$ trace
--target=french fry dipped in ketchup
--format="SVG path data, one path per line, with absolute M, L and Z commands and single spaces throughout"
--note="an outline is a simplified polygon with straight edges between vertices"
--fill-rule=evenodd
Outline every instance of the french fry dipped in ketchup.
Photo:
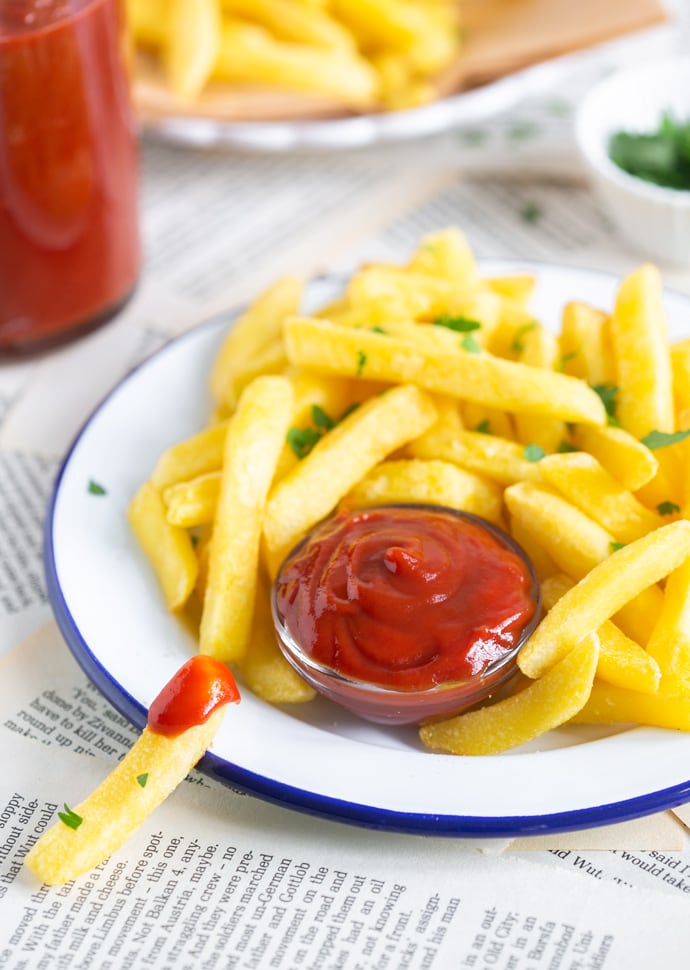
M 92 794 L 74 808 L 65 805 L 55 824 L 43 834 L 27 855 L 26 864 L 43 882 L 52 885 L 68 882 L 87 872 L 110 856 L 175 788 L 200 759 L 211 744 L 221 724 L 227 704 L 240 702 L 240 695 L 232 674 L 225 664 L 208 655 L 197 655 L 185 663 L 165 686 L 150 706 L 147 726 L 129 752 Z

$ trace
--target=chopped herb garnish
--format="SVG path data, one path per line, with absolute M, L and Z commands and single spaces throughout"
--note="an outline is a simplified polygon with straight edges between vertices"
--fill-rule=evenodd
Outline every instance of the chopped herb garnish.
M 619 131 L 610 138 L 608 149 L 611 160 L 620 168 L 629 174 L 642 180 L 668 188 L 684 190 L 690 190 L 690 119 L 683 122 L 676 121 L 667 111 L 663 116 L 657 130 L 643 133 L 637 132 Z
M 457 332 L 466 333 L 480 329 L 482 325 L 479 321 L 461 316 L 442 315 L 433 320 L 434 325 L 441 326 Z
M 680 511 L 680 506 L 670 501 L 665 501 L 660 503 L 656 506 L 657 512 L 661 515 L 671 515 Z
M 190 533 L 190 540 L 193 547 L 195 548 L 197 547 L 200 540 L 200 538 L 198 534 L 194 533 Z
M 525 446 L 523 452 L 525 458 L 531 462 L 538 462 L 546 456 L 546 452 L 539 444 L 530 443 Z
M 570 442 L 565 439 L 562 439 L 559 444 L 557 448 L 557 453 L 569 453 L 577 451 L 577 449 Z
M 641 443 L 651 450 L 656 450 L 681 442 L 690 436 L 690 428 L 686 430 L 670 433 L 653 430 L 641 439 Z
M 92 479 L 88 482 L 88 493 L 95 495 L 103 495 L 107 494 L 106 488 Z
M 625 543 L 620 542 L 616 541 L 610 541 L 609 545 L 611 552 L 617 551 L 625 546 Z
M 342 422 L 346 418 L 352 413 L 360 407 L 360 402 L 354 402 L 349 405 L 340 417 L 339 422 Z
M 520 209 L 520 216 L 522 220 L 529 224 L 536 224 L 542 216 L 543 212 L 541 208 L 536 203 L 528 202 Z
M 362 351 L 358 349 L 357 356 L 358 361 L 355 376 L 359 378 L 362 374 L 367 360 L 367 355 Z
M 69 807 L 65 802 L 64 807 L 64 811 L 57 813 L 60 820 L 71 829 L 75 830 L 79 828 L 83 821 L 83 818 L 75 812 L 69 808 Z
M 524 342 L 522 338 L 530 331 L 538 325 L 536 320 L 533 320 L 519 327 L 516 332 L 511 345 L 511 351 L 518 353 L 524 351 Z
M 620 426 L 616 415 L 617 401 L 617 397 L 619 390 L 617 386 L 609 384 L 597 384 L 592 388 L 600 398 L 604 406 L 607 417 L 607 424 L 615 426 Z
M 462 349 L 470 353 L 478 354 L 481 353 L 481 349 L 474 337 L 469 333 L 461 342 Z
M 484 434 L 492 434 L 490 423 L 489 419 L 484 419 L 475 426 L 475 431 Z
M 335 426 L 335 422 L 324 410 L 319 404 L 313 404 L 311 409 L 312 421 L 317 428 L 325 430 L 330 430 Z
M 527 121 L 514 123 L 508 131 L 508 138 L 512 141 L 524 141 L 536 136 L 539 132 L 539 126 L 533 122 Z
M 285 439 L 295 455 L 300 459 L 305 457 L 310 452 L 321 436 L 320 432 L 313 428 L 289 428 Z
M 567 364 L 576 357 L 577 357 L 580 351 L 577 349 L 570 352 L 563 354 L 560 359 L 558 369 L 562 372 L 564 371 Z
M 371 328 L 371 332 L 372 332 L 384 335 L 388 335 L 388 331 L 387 331 L 382 327 L 378 325 L 375 326 Z
M 148 773 L 143 773 L 137 776 L 136 780 L 140 787 L 145 788 L 149 777 Z

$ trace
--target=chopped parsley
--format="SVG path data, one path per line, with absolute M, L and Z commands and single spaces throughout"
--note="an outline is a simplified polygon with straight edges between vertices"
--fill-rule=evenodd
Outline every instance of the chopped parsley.
M 367 357 L 366 353 L 359 349 L 357 353 L 357 358 L 358 362 L 355 374 L 356 377 L 361 377 L 365 366 L 366 365 Z
M 382 327 L 378 325 L 375 326 L 371 328 L 371 332 L 376 333 L 383 335 L 388 335 L 388 331 L 387 331 Z
M 461 342 L 462 349 L 470 353 L 477 354 L 481 353 L 481 349 L 477 342 L 471 334 L 467 334 Z
M 580 351 L 579 352 L 579 348 L 564 354 L 562 354 L 559 363 L 558 369 L 562 372 L 564 371 L 567 364 L 576 357 L 577 357 Z
M 641 439 L 641 443 L 651 450 L 656 450 L 681 442 L 690 436 L 690 428 L 686 430 L 670 433 L 653 430 Z
M 320 431 L 314 428 L 293 428 L 288 429 L 286 437 L 287 443 L 297 458 L 302 459 L 310 452 L 322 435 Z
M 335 422 L 325 411 L 319 404 L 313 404 L 311 409 L 312 421 L 317 428 L 325 430 L 330 430 L 335 426 Z
M 140 787 L 145 788 L 149 777 L 148 773 L 142 773 L 135 778 Z
M 668 188 L 690 191 L 690 118 L 682 122 L 675 120 L 670 112 L 665 112 L 657 129 L 649 132 L 619 131 L 611 137 L 608 147 L 609 156 L 616 165 L 627 173 L 644 181 Z
M 433 324 L 437 326 L 441 326 L 457 332 L 466 333 L 481 329 L 481 324 L 479 321 L 461 316 L 442 315 L 433 320 Z
M 671 515 L 680 511 L 680 506 L 673 502 L 669 501 L 665 501 L 660 503 L 656 506 L 657 512 L 661 515 Z
M 484 419 L 476 425 L 474 430 L 479 433 L 486 434 L 492 434 L 490 423 L 489 419 Z
M 84 819 L 70 808 L 65 802 L 64 807 L 64 811 L 57 813 L 59 818 L 65 825 L 74 830 L 78 829 Z
M 566 439 L 562 439 L 559 444 L 557 448 L 557 453 L 569 453 L 577 451 L 577 448 L 568 441 Z
M 528 202 L 520 209 L 520 216 L 525 223 L 532 224 L 536 224 L 541 219 L 543 212 L 540 206 L 533 202 Z
M 609 545 L 611 552 L 617 551 L 625 546 L 625 543 L 616 541 L 610 541 Z
M 88 485 L 88 493 L 101 496 L 107 494 L 105 487 L 95 481 L 96 480 L 90 479 Z
M 600 398 L 604 406 L 607 417 L 607 424 L 614 426 L 620 426 L 616 415 L 617 401 L 617 396 L 620 390 L 617 386 L 610 384 L 597 384 L 592 388 Z
M 538 462 L 546 456 L 546 451 L 538 444 L 531 443 L 524 446 L 523 454 L 527 461 L 534 462 Z
M 511 350 L 516 353 L 524 351 L 525 347 L 523 337 L 530 331 L 534 329 L 538 325 L 536 320 L 533 320 L 519 327 L 516 332 L 511 345 Z

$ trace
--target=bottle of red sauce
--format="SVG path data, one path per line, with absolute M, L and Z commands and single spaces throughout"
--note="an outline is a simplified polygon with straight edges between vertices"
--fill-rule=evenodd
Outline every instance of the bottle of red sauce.
M 119 0 L 0 0 L 0 358 L 33 353 L 67 340 L 104 322 L 122 307 L 135 287 L 141 263 L 137 214 L 137 157 L 124 56 L 124 22 Z

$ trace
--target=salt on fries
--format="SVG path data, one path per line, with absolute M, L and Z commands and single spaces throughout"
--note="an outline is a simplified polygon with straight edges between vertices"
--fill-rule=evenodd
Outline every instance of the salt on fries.
M 334 0 L 322 5 L 301 0 L 127 0 L 128 21 L 135 44 L 158 61 L 171 91 L 181 99 L 194 100 L 215 81 L 241 92 L 247 84 L 275 92 L 290 92 L 328 101 L 332 110 L 343 107 L 362 110 L 408 107 L 431 100 L 435 95 L 434 79 L 454 62 L 461 48 L 459 5 L 452 0 L 430 3 L 417 0 Z
M 544 616 L 517 657 L 523 681 L 512 695 L 475 711 L 421 726 L 420 739 L 432 750 L 482 756 L 508 750 L 567 722 L 627 722 L 690 730 L 690 505 L 687 484 L 690 448 L 690 343 L 668 344 L 659 273 L 645 265 L 623 280 L 613 308 L 566 303 L 561 335 L 546 332 L 527 305 L 536 280 L 526 276 L 484 278 L 461 232 L 451 228 L 425 238 L 406 266 L 368 265 L 354 274 L 342 297 L 308 317 L 300 309 L 302 286 L 292 278 L 279 281 L 245 311 L 222 345 L 209 377 L 214 410 L 207 428 L 165 450 L 130 506 L 130 521 L 157 575 L 170 609 L 199 618 L 200 650 L 235 666 L 239 676 L 260 698 L 272 703 L 302 703 L 315 695 L 282 657 L 272 633 L 268 590 L 282 558 L 316 522 L 337 509 L 404 501 L 443 504 L 479 514 L 507 529 L 531 556 L 543 586 Z

